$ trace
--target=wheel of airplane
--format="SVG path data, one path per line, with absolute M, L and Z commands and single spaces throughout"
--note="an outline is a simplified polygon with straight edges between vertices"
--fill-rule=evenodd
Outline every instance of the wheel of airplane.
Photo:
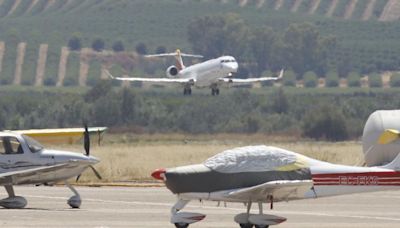
M 216 93 L 215 89 L 212 89 L 211 91 L 211 95 L 214 96 L 216 95 Z
M 219 95 L 219 91 L 220 92 L 218 88 L 216 89 L 215 90 L 216 95 Z
M 188 95 L 191 95 L 192 93 L 192 91 L 190 87 L 188 90 Z
M 239 224 L 241 228 L 252 228 L 253 226 L 253 224 L 248 224 L 250 223 L 246 224 Z
M 176 223 L 174 224 L 176 228 L 185 228 L 189 227 L 189 224 L 185 223 Z
M 255 225 L 255 228 L 267 228 L 270 226 L 266 225 Z

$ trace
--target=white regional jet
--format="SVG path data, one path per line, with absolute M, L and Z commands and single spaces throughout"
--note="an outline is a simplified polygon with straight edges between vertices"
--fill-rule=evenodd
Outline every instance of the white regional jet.
M 146 57 L 159 57 L 174 56 L 176 59 L 176 65 L 173 65 L 167 68 L 166 72 L 167 78 L 154 78 L 132 77 L 128 78 L 122 77 L 114 77 L 107 71 L 106 73 L 113 79 L 124 81 L 142 82 L 144 83 L 165 85 L 166 84 L 178 84 L 184 87 L 183 95 L 191 95 L 193 86 L 197 88 L 211 88 L 211 95 L 219 95 L 219 88 L 223 85 L 232 85 L 249 84 L 266 81 L 275 81 L 281 79 L 283 75 L 283 69 L 280 73 L 278 77 L 266 77 L 242 79 L 231 78 L 233 73 L 236 73 L 238 69 L 238 64 L 234 57 L 230 56 L 224 56 L 196 64 L 186 67 L 183 63 L 182 57 L 188 57 L 201 58 L 204 56 L 198 55 L 194 55 L 181 53 L 179 49 L 174 53 L 168 53 L 152 55 L 146 55 Z
M 275 147 L 259 146 L 248 146 L 225 151 L 210 158 L 201 164 L 165 169 L 156 170 L 151 174 L 154 178 L 164 181 L 167 188 L 178 197 L 178 201 L 171 209 L 171 222 L 178 228 L 186 228 L 190 224 L 200 221 L 206 217 L 202 214 L 181 211 L 190 200 L 203 200 L 233 202 L 240 202 L 247 204 L 247 212 L 235 216 L 234 220 L 243 228 L 264 228 L 284 222 L 287 218 L 263 214 L 263 203 L 269 203 L 272 210 L 274 202 L 315 198 L 347 194 L 387 190 L 400 189 L 400 154 L 389 164 L 377 167 L 363 167 L 339 165 L 313 159 L 297 153 Z M 380 138 L 380 143 L 389 143 L 399 138 L 400 132 L 388 129 Z M 250 214 L 252 203 L 257 203 L 259 207 L 259 214 Z
M 16 209 L 24 208 L 27 204 L 26 199 L 20 196 L 16 196 L 13 187 L 15 185 L 20 185 L 33 184 L 37 185 L 46 184 L 51 184 L 62 181 L 69 187 L 74 194 L 67 202 L 72 208 L 79 208 L 81 204 L 81 199 L 79 193 L 66 181 L 73 177 L 79 177 L 84 170 L 91 168 L 99 179 L 101 178 L 97 171 L 92 166 L 100 161 L 96 158 L 89 155 L 90 145 L 89 132 L 86 126 L 84 136 L 85 148 L 86 154 L 74 153 L 66 151 L 59 151 L 46 149 L 39 143 L 35 140 L 25 135 L 12 132 L 0 132 L 0 185 L 4 186 L 8 194 L 8 198 L 0 200 L 0 206 L 5 208 Z

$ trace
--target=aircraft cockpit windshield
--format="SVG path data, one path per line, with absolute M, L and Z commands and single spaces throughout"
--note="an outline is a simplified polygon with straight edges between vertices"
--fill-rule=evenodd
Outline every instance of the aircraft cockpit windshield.
M 25 140 L 29 149 L 30 149 L 32 153 L 35 153 L 40 151 L 43 150 L 44 147 L 38 142 L 32 138 L 28 136 L 24 135 L 21 136 L 25 139 Z
M 236 62 L 236 60 L 234 59 L 225 59 L 221 60 L 221 63 L 227 63 L 232 62 Z

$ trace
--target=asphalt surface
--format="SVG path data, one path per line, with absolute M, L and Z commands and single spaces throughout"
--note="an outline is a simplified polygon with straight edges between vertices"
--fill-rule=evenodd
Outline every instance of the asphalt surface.
M 65 201 L 73 194 L 67 187 L 15 187 L 16 194 L 25 197 L 28 201 L 27 209 L 18 210 L 0 209 L 0 227 L 123 227 L 175 227 L 169 223 L 169 212 L 176 199 L 171 193 L 164 188 L 101 187 L 76 187 L 83 200 L 81 209 L 70 209 Z M 289 221 L 274 227 L 317 227 L 321 228 L 328 227 L 400 227 L 400 190 L 391 192 L 369 193 L 336 197 L 296 201 L 285 203 L 276 203 L 274 209 L 271 214 L 287 217 Z M 189 211 L 207 214 L 205 220 L 189 227 L 240 227 L 233 222 L 234 215 L 244 212 L 245 208 L 240 204 L 229 204 L 225 207 L 216 207 L 216 203 L 212 202 L 205 203 L 191 202 L 185 209 Z M 5 190 L 0 197 L 6 198 Z M 265 213 L 272 212 L 266 209 Z

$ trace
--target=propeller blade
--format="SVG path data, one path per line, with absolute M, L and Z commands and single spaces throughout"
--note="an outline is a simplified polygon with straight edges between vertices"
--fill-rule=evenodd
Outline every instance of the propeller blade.
M 102 178 L 98 171 L 92 166 L 89 166 L 93 171 L 96 176 L 99 180 L 102 180 Z
M 78 182 L 81 176 L 81 174 L 77 176 L 76 181 L 77 182 Z
M 381 144 L 388 144 L 398 139 L 400 135 L 400 132 L 396 130 L 392 129 L 388 129 L 384 131 L 385 132 L 381 134 L 378 140 L 378 143 Z
M 86 123 L 85 125 L 84 140 L 84 147 L 86 154 L 86 156 L 89 156 L 90 154 L 90 138 L 88 128 Z

